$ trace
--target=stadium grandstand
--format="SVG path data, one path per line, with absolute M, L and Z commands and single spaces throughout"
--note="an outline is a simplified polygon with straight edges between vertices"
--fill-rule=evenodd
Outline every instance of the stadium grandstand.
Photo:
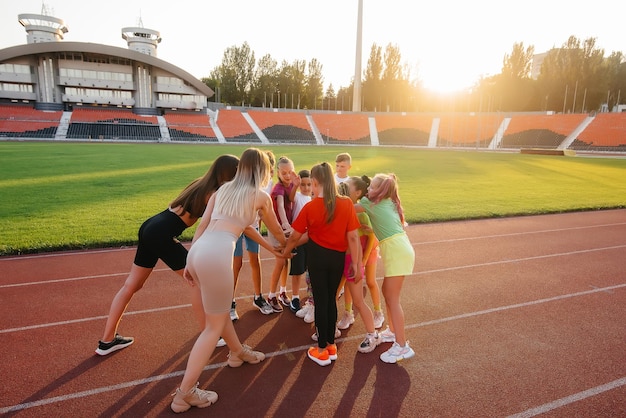
M 122 28 L 122 38 L 127 41 L 128 49 L 99 44 L 64 41 L 68 28 L 63 20 L 43 14 L 20 14 L 17 19 L 27 33 L 27 44 L 0 49 L 0 139 L 30 139 L 43 140 L 181 142 L 268 144 L 326 144 L 404 146 L 490 150 L 511 150 L 522 149 L 626 152 L 626 108 L 610 113 L 554 114 L 550 112 L 516 113 L 445 113 L 439 114 L 329 111 L 232 107 L 211 102 L 214 91 L 180 67 L 157 58 L 157 47 L 161 40 L 160 32 L 142 26 Z

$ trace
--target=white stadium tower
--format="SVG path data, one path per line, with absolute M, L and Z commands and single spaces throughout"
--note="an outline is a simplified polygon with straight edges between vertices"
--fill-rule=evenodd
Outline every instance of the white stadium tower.
M 127 27 L 122 29 L 122 37 L 127 41 L 128 49 L 106 45 L 82 42 L 70 42 L 63 40 L 68 28 L 63 20 L 46 14 L 20 14 L 17 19 L 27 32 L 27 44 L 10 47 L 0 50 L 0 103 L 29 104 L 39 110 L 70 110 L 78 107 L 118 107 L 132 109 L 135 114 L 157 115 L 172 109 L 195 111 L 206 110 L 208 99 L 213 96 L 213 91 L 199 80 L 179 67 L 157 58 L 157 46 L 161 39 L 160 32 L 142 27 Z

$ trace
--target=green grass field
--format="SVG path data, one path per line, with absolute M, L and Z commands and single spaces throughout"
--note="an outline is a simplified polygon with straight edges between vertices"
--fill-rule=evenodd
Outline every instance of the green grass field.
M 225 153 L 239 155 L 246 147 L 217 145 L 0 142 L 0 232 L 0 255 L 78 248 L 115 246 L 134 243 L 141 223 L 150 216 L 162 210 L 192 180 L 204 174 L 215 157 Z M 374 147 L 269 146 L 277 156 L 286 155 L 295 161 L 296 169 L 309 168 L 315 163 L 323 161 L 333 162 L 337 152 L 349 151 L 353 157 L 352 174 L 374 174 L 378 172 L 395 172 L 400 180 L 400 192 L 408 221 L 412 223 L 626 207 L 626 159 L 566 157 Z M 190 238 L 193 234 L 193 227 L 183 237 Z

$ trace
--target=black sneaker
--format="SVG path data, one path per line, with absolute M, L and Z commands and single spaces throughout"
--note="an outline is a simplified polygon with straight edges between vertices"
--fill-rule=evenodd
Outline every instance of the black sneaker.
M 291 312 L 296 313 L 297 311 L 301 309 L 300 301 L 299 298 L 293 298 L 290 303 L 290 308 Z
M 124 337 L 116 334 L 114 339 L 110 342 L 106 343 L 99 340 L 98 348 L 94 351 L 99 355 L 103 356 L 124 348 L 134 343 L 134 338 L 130 337 Z
M 268 303 L 265 298 L 261 295 L 258 296 L 258 297 L 254 299 L 254 306 L 258 308 L 262 314 L 266 315 L 270 314 L 274 312 L 272 308 Z

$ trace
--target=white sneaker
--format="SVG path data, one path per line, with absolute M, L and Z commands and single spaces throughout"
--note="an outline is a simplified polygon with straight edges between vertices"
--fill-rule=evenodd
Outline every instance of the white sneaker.
M 384 322 L 384 313 L 383 315 L 382 311 L 374 311 L 374 327 L 377 329 L 381 328 Z
M 303 319 L 305 317 L 312 305 L 308 303 L 308 300 L 301 309 L 296 312 L 296 316 Z
M 414 350 L 409 346 L 409 342 L 407 341 L 404 347 L 400 346 L 396 341 L 390 349 L 380 355 L 381 360 L 386 363 L 396 363 L 405 359 L 408 359 L 414 356 L 415 354 Z
M 379 334 L 375 331 L 373 334 L 367 333 L 365 338 L 359 346 L 358 351 L 362 353 L 370 353 L 380 344 L 381 340 Z
M 342 330 L 348 329 L 355 321 L 354 313 L 352 312 L 344 311 L 344 313 L 342 317 L 338 323 L 337 322 L 337 327 Z
M 381 342 L 386 343 L 391 342 L 395 342 L 395 333 L 393 333 L 390 329 L 388 325 L 387 328 L 383 331 L 379 333 L 379 334 L 381 338 Z
M 230 320 L 234 322 L 238 320 L 239 319 L 239 315 L 237 312 L 237 305 L 233 302 L 230 308 Z
M 220 337 L 216 345 L 216 347 L 223 347 L 227 345 L 224 339 Z
M 308 311 L 303 318 L 305 323 L 313 323 L 315 320 L 315 306 L 311 304 L 309 309 Z
M 338 338 L 341 337 L 341 332 L 337 327 L 335 330 L 334 338 Z M 318 338 L 317 333 L 314 333 L 311 337 L 313 341 L 318 341 Z

